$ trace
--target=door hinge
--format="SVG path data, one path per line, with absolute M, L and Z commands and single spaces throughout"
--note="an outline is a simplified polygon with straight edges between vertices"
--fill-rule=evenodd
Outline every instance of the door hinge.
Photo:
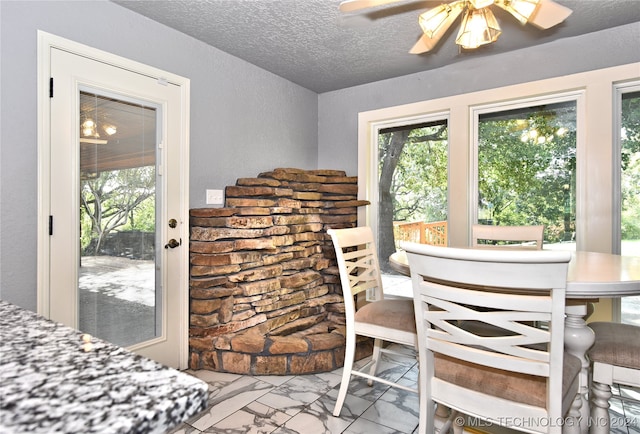
M 49 96 L 51 98 L 53 98 L 54 94 L 53 85 L 54 87 L 54 81 L 53 77 L 50 77 L 50 81 Z
M 51 214 L 49 217 L 49 235 L 52 236 L 53 234 L 53 217 Z

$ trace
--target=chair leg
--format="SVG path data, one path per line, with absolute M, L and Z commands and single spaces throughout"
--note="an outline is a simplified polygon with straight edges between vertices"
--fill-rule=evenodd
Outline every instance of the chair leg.
M 383 341 L 379 339 L 375 339 L 374 344 L 372 358 L 372 363 L 369 371 L 369 375 L 376 376 L 378 364 L 380 360 L 381 356 L 381 350 Z M 371 387 L 373 384 L 373 380 L 368 379 L 367 384 Z
M 581 416 L 582 398 L 579 392 L 575 397 L 568 412 L 565 422 L 562 427 L 561 432 L 564 434 L 581 434 L 581 427 L 579 422 Z
M 433 400 L 429 399 L 425 399 L 425 403 L 420 402 L 419 421 L 419 431 L 421 434 L 430 433 L 434 433 L 435 431 L 436 408 L 436 404 Z
M 438 425 L 440 425 L 439 434 L 446 434 L 450 433 L 457 434 L 462 434 L 464 431 L 464 425 L 461 426 L 458 422 L 459 422 L 458 417 L 459 413 L 453 410 L 449 412 L 449 409 L 437 403 L 434 417 L 435 421 L 434 423 L 435 429 L 438 429 Z
M 453 428 L 453 433 L 456 434 L 463 434 L 464 432 L 464 424 L 459 424 L 460 420 L 456 415 L 456 417 L 452 426 Z
M 590 433 L 595 434 L 608 434 L 610 429 L 609 410 L 609 400 L 612 395 L 610 385 L 593 381 L 591 390 L 593 398 L 591 404 L 591 422 Z
M 341 382 L 338 395 L 334 409 L 333 414 L 335 417 L 339 417 L 346 397 L 353 367 L 355 352 L 355 344 L 356 340 L 354 335 L 346 336 L 346 342 L 345 357 Z

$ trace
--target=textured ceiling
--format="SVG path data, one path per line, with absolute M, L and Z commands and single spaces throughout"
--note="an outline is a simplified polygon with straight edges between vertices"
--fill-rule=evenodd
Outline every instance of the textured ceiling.
M 407 53 L 421 35 L 416 16 L 423 10 L 439 5 L 443 1 L 403 0 L 395 4 L 344 15 L 338 11 L 339 0 L 112 0 L 117 4 L 177 30 L 316 92 L 321 93 L 440 67 L 472 56 L 479 57 L 500 53 L 640 21 L 640 0 L 555 0 L 574 11 L 564 23 L 547 30 L 541 30 L 530 25 L 522 26 L 510 15 L 498 8 L 493 8 L 503 32 L 497 42 L 474 50 L 461 52 L 454 42 L 460 18 L 431 53 L 415 55 Z

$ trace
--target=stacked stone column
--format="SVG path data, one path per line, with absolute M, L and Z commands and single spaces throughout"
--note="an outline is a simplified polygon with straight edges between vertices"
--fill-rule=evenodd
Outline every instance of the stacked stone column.
M 234 186 L 225 187 L 225 208 L 192 209 L 190 213 L 190 368 L 245 374 L 295 374 L 330 371 L 343 365 L 344 358 L 344 306 L 333 247 L 325 229 L 357 226 L 357 208 L 370 202 L 357 200 L 357 177 L 347 177 L 344 171 L 324 170 L 276 169 L 253 178 L 239 178 Z M 371 344 L 364 339 L 358 346 L 357 359 L 371 353 Z

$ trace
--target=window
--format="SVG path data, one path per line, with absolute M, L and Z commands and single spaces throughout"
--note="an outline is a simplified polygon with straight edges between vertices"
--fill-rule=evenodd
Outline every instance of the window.
M 455 247 L 469 246 L 471 241 L 471 225 L 479 219 L 496 218 L 496 211 L 489 206 L 498 198 L 485 199 L 494 186 L 488 184 L 491 178 L 481 179 L 483 202 L 479 201 L 478 143 L 488 137 L 491 122 L 516 125 L 519 118 L 531 123 L 538 122 L 555 130 L 552 143 L 541 144 L 546 154 L 552 153 L 555 159 L 547 161 L 546 169 L 539 167 L 543 159 L 527 161 L 528 179 L 536 184 L 535 195 L 523 198 L 516 196 L 516 201 L 501 218 L 517 219 L 533 207 L 533 216 L 552 228 L 547 235 L 546 245 L 598 252 L 615 251 L 616 235 L 612 229 L 621 226 L 615 220 L 614 195 L 616 180 L 614 157 L 614 131 L 612 107 L 614 84 L 634 82 L 638 87 L 638 63 L 619 66 L 474 92 L 443 97 L 362 112 L 358 116 L 358 168 L 359 198 L 369 200 L 372 205 L 358 209 L 358 223 L 369 225 L 377 233 L 379 210 L 379 135 L 398 127 L 426 124 L 447 119 L 447 194 L 446 213 L 448 245 Z M 553 192 L 553 219 L 539 200 L 543 187 Z M 536 148 L 531 135 L 529 143 L 516 142 L 521 155 Z M 605 310 L 602 318 L 611 317 L 611 305 L 608 300 L 601 300 L 600 307 Z M 511 132 L 511 139 L 523 140 L 522 131 Z M 505 183 L 499 191 L 512 193 L 512 186 Z M 625 87 L 625 94 L 632 91 Z M 488 153 L 481 157 L 491 158 Z
M 555 102 L 535 101 L 535 105 L 525 102 L 514 105 L 475 109 L 477 154 L 477 222 L 483 224 L 508 226 L 523 225 L 545 225 L 545 248 L 558 248 L 575 250 L 576 198 L 576 163 L 577 103 L 574 98 L 567 101 Z
M 614 124 L 616 141 L 615 145 L 616 153 L 619 159 L 615 160 L 616 166 L 614 173 L 619 173 L 619 183 L 617 187 L 619 191 L 616 209 L 619 214 L 614 231 L 619 235 L 614 243 L 614 251 L 619 251 L 622 255 L 635 256 L 640 256 L 640 83 L 616 86 L 615 98 L 617 110 Z M 625 297 L 620 300 L 619 307 L 620 321 L 626 323 L 640 325 L 640 297 Z
M 446 245 L 447 241 L 448 143 L 448 126 L 446 118 L 429 122 L 382 129 L 378 131 L 378 171 L 379 175 L 378 228 L 378 248 L 383 270 L 387 269 L 386 260 L 396 249 L 401 241 L 410 241 L 441 245 Z

